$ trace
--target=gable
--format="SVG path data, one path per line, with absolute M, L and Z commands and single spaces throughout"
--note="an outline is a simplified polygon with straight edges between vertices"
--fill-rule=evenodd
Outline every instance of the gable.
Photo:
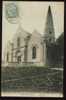
M 34 46 L 38 47 L 41 46 L 42 39 L 42 35 L 35 30 L 32 32 L 32 34 L 30 39 L 29 46 L 32 48 Z
M 13 39 L 16 39 L 18 37 L 24 38 L 30 34 L 31 33 L 29 33 L 22 28 L 23 27 L 18 27 L 18 29 L 16 31 L 15 36 L 14 34 Z
M 16 31 L 15 35 L 14 35 L 12 40 L 15 46 L 16 46 L 18 38 L 20 38 L 21 45 L 23 46 L 24 44 L 25 38 L 29 35 L 31 34 L 29 33 L 22 28 L 23 27 L 18 27 L 17 31 Z

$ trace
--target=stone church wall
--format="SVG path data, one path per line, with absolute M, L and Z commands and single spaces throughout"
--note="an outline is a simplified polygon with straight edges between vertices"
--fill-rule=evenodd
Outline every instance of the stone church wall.
M 43 63 L 43 47 L 41 43 L 42 39 L 41 35 L 37 34 L 38 33 L 33 33 L 33 35 L 31 37 L 28 47 L 28 60 L 26 61 L 31 62 L 32 62 L 36 64 L 36 65 L 40 64 L 41 66 Z M 32 57 L 32 48 L 35 47 L 36 47 L 36 58 L 34 60 Z

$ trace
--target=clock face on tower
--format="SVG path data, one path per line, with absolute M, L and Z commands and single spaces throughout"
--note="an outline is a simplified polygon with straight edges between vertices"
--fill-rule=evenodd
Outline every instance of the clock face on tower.
M 15 23 L 17 20 L 19 16 L 18 7 L 15 3 L 9 3 L 5 5 L 5 11 L 6 19 L 10 22 Z

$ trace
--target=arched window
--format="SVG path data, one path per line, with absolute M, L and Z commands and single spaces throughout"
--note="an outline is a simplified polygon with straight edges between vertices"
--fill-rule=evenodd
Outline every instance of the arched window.
M 32 49 L 32 58 L 35 59 L 36 57 L 36 49 L 35 45 Z
M 20 37 L 18 37 L 17 40 L 17 47 L 21 46 L 20 45 Z

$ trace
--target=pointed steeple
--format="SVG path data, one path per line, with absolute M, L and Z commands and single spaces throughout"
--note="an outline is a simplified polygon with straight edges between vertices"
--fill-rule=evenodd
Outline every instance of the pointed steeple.
M 50 42 L 50 43 L 55 41 L 55 37 L 54 28 L 52 15 L 51 8 L 49 5 L 47 16 L 45 28 L 45 33 L 44 37 L 46 37 L 47 41 Z

